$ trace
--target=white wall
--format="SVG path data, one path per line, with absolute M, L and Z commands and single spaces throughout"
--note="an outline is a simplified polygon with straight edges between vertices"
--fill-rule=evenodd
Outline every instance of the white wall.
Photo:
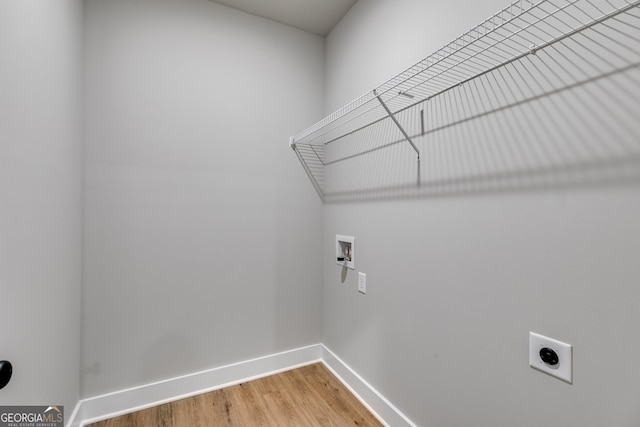
M 637 336 L 640 268 L 640 189 L 636 179 L 625 184 L 577 182 L 575 186 L 566 186 L 551 179 L 543 188 L 529 189 L 509 184 L 506 191 L 471 184 L 462 191 L 449 191 L 445 185 L 440 193 L 410 199 L 396 198 L 324 205 L 324 257 L 323 342 L 420 426 L 637 426 L 640 421 L 638 398 L 640 346 Z M 371 0 L 358 2 L 326 40 L 326 114 L 396 74 L 506 5 L 502 0 L 461 2 L 406 0 L 393 1 Z M 574 385 L 565 384 L 528 367 L 528 332 L 532 330 L 574 344 Z M 356 239 L 356 271 L 349 271 L 343 284 L 342 272 L 334 260 L 334 234 L 353 235 Z M 365 297 L 357 293 L 357 271 L 367 273 L 368 292 Z M 446 158 L 456 167 L 454 154 L 465 155 L 463 141 Z M 607 114 L 596 101 L 588 106 L 603 117 Z M 521 148 L 528 141 L 515 139 L 511 143 Z M 627 85 L 638 81 L 637 68 Z M 637 122 L 626 124 L 638 131 Z M 472 155 L 460 162 L 474 162 Z M 574 102 L 567 111 L 580 108 Z M 613 137 L 604 143 L 615 145 Z
M 86 5 L 86 180 L 83 318 L 83 357 L 82 394 L 88 397 L 318 342 L 321 334 L 321 206 L 294 154 L 287 147 L 288 135 L 322 116 L 323 39 L 203 0 L 89 0 Z
M 82 9 L 80 0 L 39 1 L 35 0 L 0 1 L 0 290 L 0 358 L 12 361 L 14 368 L 13 380 L 0 393 L 0 402 L 4 405 L 64 405 L 68 416 L 79 399 L 81 232 L 81 173 L 80 98 Z

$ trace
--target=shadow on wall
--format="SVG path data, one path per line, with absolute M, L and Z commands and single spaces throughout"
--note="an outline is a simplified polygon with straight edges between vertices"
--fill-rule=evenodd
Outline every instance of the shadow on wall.
M 367 119 L 366 126 L 353 122 L 346 125 L 354 130 L 318 145 L 298 145 L 301 159 L 307 160 L 307 172 L 326 203 L 387 199 L 438 197 L 480 194 L 490 192 L 534 191 L 571 187 L 586 187 L 640 183 L 640 52 L 629 47 L 630 39 L 640 34 L 640 28 L 623 21 L 624 28 L 617 28 L 612 24 L 569 39 L 563 39 L 538 51 L 481 72 L 471 70 L 474 77 L 458 76 L 453 65 L 427 78 L 407 90 L 400 83 L 388 92 L 387 104 L 420 153 L 420 163 L 416 152 L 393 121 L 384 115 Z M 431 81 L 445 73 L 453 80 L 444 82 L 448 89 L 430 88 Z M 361 117 L 376 108 L 377 98 L 371 98 Z M 455 65 L 464 70 L 464 62 Z M 480 69 L 486 65 L 475 63 Z
M 370 129 L 353 144 L 357 150 L 325 164 L 325 203 L 383 199 L 437 197 L 495 192 L 537 190 L 560 188 L 640 183 L 640 98 L 640 68 L 635 66 L 619 72 L 519 100 L 506 98 L 516 98 L 514 84 L 504 72 L 495 72 L 455 89 L 443 96 L 424 103 L 418 111 L 407 110 L 397 115 L 404 128 L 415 129 L 423 116 L 429 125 L 423 133 L 414 131 L 411 135 L 421 153 L 421 162 L 407 141 L 400 137 L 392 120 L 384 120 Z M 492 85 L 504 94 L 504 104 L 492 98 L 496 95 L 486 93 Z M 390 140 L 375 147 L 362 149 L 368 142 Z M 531 76 L 531 82 L 539 81 L 539 77 Z

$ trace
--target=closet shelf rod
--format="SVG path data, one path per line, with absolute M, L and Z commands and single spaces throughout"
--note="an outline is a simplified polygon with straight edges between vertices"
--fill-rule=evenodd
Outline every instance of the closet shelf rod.
M 640 5 L 640 0 L 635 0 L 624 7 L 604 15 L 599 18 L 543 43 L 539 45 L 531 45 L 528 50 L 516 56 L 471 76 L 461 81 L 404 107 L 394 112 L 397 114 L 410 109 L 423 102 L 428 101 L 441 95 L 455 88 L 463 85 L 477 78 L 490 73 L 507 65 L 520 60 L 529 55 L 534 55 L 545 48 L 581 32 L 616 16 L 624 13 Z M 387 117 L 382 117 L 336 137 L 324 143 L 326 145 L 337 141 L 347 136 L 360 131 L 384 120 Z M 402 129 L 384 103 L 383 106 L 399 127 Z M 373 90 L 374 95 L 381 103 L 382 101 L 376 90 Z M 413 142 L 407 137 L 416 151 L 418 151 Z
M 487 35 L 487 23 L 493 23 L 494 27 L 489 33 L 513 19 L 518 18 L 549 0 L 542 0 L 534 4 L 532 0 L 515 0 L 512 4 L 495 14 L 461 36 L 449 43 L 443 48 L 438 50 L 436 54 L 441 52 L 459 42 L 468 46 L 469 42 L 465 42 L 465 37 L 478 39 Z M 346 114 L 362 105 L 366 104 L 370 100 L 371 90 L 363 95 L 307 129 L 295 136 L 295 140 L 302 140 L 313 134 L 326 126 L 336 119 L 340 118 Z M 392 78 L 378 87 L 378 89 L 388 86 L 396 78 Z M 502 23 L 496 26 L 495 19 L 501 19 Z M 504 17 L 505 12 L 511 17 L 505 21 Z M 382 94 L 384 94 L 389 89 L 385 89 Z M 514 11 L 514 8 L 519 9 L 519 11 Z M 412 69 L 420 63 L 414 65 Z M 482 27 L 483 31 L 479 32 Z M 471 34 L 475 31 L 475 35 Z M 574 2 L 579 0 L 572 0 Z

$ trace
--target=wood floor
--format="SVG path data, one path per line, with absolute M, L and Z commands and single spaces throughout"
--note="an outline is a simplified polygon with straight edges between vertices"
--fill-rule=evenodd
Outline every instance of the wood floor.
M 319 426 L 378 426 L 382 425 L 321 363 L 308 366 L 170 403 L 93 424 L 89 427 L 151 427 L 270 426 L 314 427 Z

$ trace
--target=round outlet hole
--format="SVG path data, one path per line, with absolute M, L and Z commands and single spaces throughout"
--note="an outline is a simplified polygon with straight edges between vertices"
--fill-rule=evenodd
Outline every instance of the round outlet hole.
M 543 362 L 549 365 L 553 366 L 558 364 L 559 360 L 557 353 L 554 350 L 547 347 L 545 347 L 540 350 L 539 355 Z

